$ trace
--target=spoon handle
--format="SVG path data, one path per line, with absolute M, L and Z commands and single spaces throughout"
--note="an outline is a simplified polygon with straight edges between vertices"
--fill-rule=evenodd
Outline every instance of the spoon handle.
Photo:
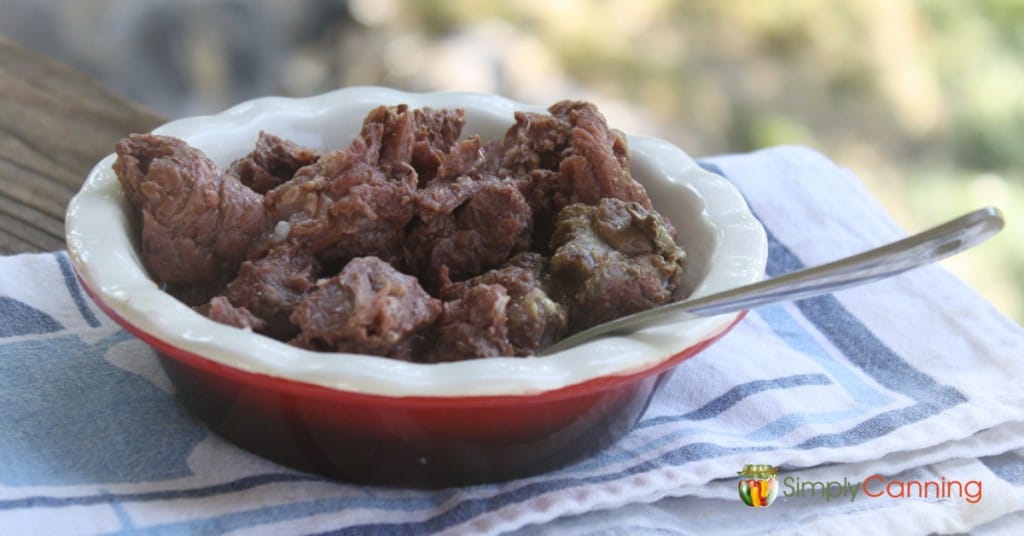
M 776 302 L 796 300 L 829 293 L 895 275 L 919 266 L 939 260 L 968 249 L 984 241 L 1001 230 L 1004 222 L 1000 211 L 992 206 L 972 212 L 920 233 L 871 250 L 822 265 L 805 269 L 699 298 L 671 303 L 623 317 L 591 328 L 564 339 L 544 350 L 542 356 L 574 346 L 599 335 L 631 331 L 669 317 L 708 316 L 727 313 Z

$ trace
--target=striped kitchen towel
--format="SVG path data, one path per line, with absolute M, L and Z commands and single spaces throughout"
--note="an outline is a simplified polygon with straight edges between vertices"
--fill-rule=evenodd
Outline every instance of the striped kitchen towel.
M 637 533 L 703 534 L 714 528 L 724 531 L 795 532 L 935 533 L 1006 528 L 1024 517 L 1024 427 L 1024 331 L 939 266 L 926 267 L 888 280 L 824 297 L 756 309 L 719 343 L 681 365 L 639 423 L 622 441 L 594 457 L 550 474 L 498 484 L 430 491 L 355 486 L 289 470 L 239 450 L 209 432 L 174 403 L 173 390 L 147 346 L 118 328 L 81 292 L 64 253 L 0 257 L 0 532 L 15 534 L 194 533 L 495 534 L 513 531 L 556 534 Z M 811 150 L 788 147 L 704 160 L 703 165 L 737 183 L 770 233 L 769 275 L 775 275 L 879 245 L 903 235 L 854 176 Z M 775 501 L 767 508 L 747 508 L 737 495 L 737 472 L 749 463 L 778 466 Z

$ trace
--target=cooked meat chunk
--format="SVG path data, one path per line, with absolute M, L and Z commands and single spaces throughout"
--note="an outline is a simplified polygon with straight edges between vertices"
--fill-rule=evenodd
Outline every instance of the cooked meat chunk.
M 549 247 L 550 237 L 553 230 L 556 212 L 562 207 L 558 197 L 560 176 L 557 172 L 546 170 L 534 170 L 528 174 L 512 179 L 526 200 L 533 216 L 533 225 L 530 250 L 546 254 L 550 253 Z
M 505 175 L 520 176 L 538 169 L 557 171 L 562 160 L 571 153 L 571 138 L 573 125 L 569 117 L 564 114 L 546 114 L 517 111 L 514 115 L 516 123 L 508 130 L 501 146 L 501 164 Z
M 409 356 L 410 350 L 404 343 L 423 329 L 432 325 L 442 311 L 441 302 L 427 294 L 414 277 L 400 273 L 385 262 L 375 257 L 359 257 L 351 260 L 336 277 L 318 281 L 317 287 L 302 300 L 291 315 L 291 320 L 301 331 L 294 343 L 301 346 L 322 350 L 361 353 L 394 357 Z
M 247 329 L 255 331 L 262 331 L 265 327 L 265 322 L 261 319 L 254 315 L 244 307 L 236 307 L 226 298 L 222 296 L 214 297 L 208 304 L 196 308 L 197 311 L 214 321 L 243 329 Z
M 142 228 L 142 257 L 146 266 L 160 282 L 176 285 L 190 285 L 202 287 L 217 287 L 231 279 L 251 248 L 268 229 L 262 197 L 231 177 L 225 177 L 202 152 L 173 137 L 148 134 L 133 134 L 116 145 L 118 157 L 113 166 L 126 197 L 141 212 Z
M 509 297 L 505 311 L 508 338 L 515 355 L 524 356 L 534 354 L 558 340 L 564 335 L 567 327 L 567 314 L 565 308 L 549 296 L 544 287 L 543 276 L 547 259 L 536 253 L 528 252 L 516 255 L 500 268 L 486 272 L 463 282 L 446 285 L 441 292 L 441 298 L 446 301 L 462 299 L 470 289 L 482 285 L 493 285 L 502 287 Z
M 268 133 L 260 131 L 254 150 L 248 155 L 232 163 L 226 173 L 236 178 L 244 185 L 262 194 L 291 179 L 297 170 L 305 166 L 316 162 L 320 155 L 315 150 L 303 147 Z
M 509 341 L 507 308 L 510 298 L 505 288 L 500 285 L 479 284 L 467 289 L 460 299 L 445 302 L 434 349 L 425 359 L 430 362 L 455 361 L 483 357 L 511 356 L 516 353 Z
M 595 206 L 576 204 L 566 207 L 559 213 L 551 243 L 554 253 L 550 262 L 551 274 L 564 290 L 570 307 L 570 331 L 574 332 L 625 315 L 665 303 L 671 299 L 679 288 L 685 254 L 674 242 L 659 217 L 636 203 L 606 197 Z
M 417 193 L 418 220 L 406 238 L 406 263 L 411 272 L 420 275 L 429 289 L 437 291 L 445 278 L 461 280 L 501 265 L 512 255 L 530 247 L 531 210 L 515 184 L 493 178 L 476 180 L 464 176 L 447 187 L 425 188 Z
M 380 106 L 370 111 L 364 120 L 360 136 L 368 148 L 365 158 L 366 162 L 376 167 L 388 178 L 417 185 L 418 177 L 412 163 L 415 140 L 413 118 L 406 105 L 397 106 Z
M 299 330 L 288 320 L 291 313 L 306 294 L 315 287 L 315 283 L 320 267 L 313 255 L 289 242 L 285 242 L 271 249 L 266 256 L 252 261 L 244 261 L 240 266 L 237 277 L 228 284 L 223 295 L 234 304 L 243 307 L 266 322 L 265 328 L 257 330 L 284 341 L 295 336 Z
M 629 171 L 628 152 L 624 136 L 619 131 L 609 130 L 604 118 L 592 103 L 562 101 L 549 108 L 553 115 L 566 118 L 573 126 L 571 133 L 571 151 L 558 165 L 563 183 L 573 193 L 569 199 L 570 203 L 584 203 L 595 206 L 601 198 L 613 198 L 636 202 L 649 211 L 653 208 L 644 187 L 634 180 Z
M 460 109 L 436 109 L 426 108 L 410 110 L 407 105 L 380 106 L 372 110 L 364 120 L 362 135 L 365 139 L 375 137 L 373 129 L 379 126 L 380 144 L 378 165 L 393 178 L 406 176 L 409 170 L 414 170 L 419 184 L 424 184 L 435 176 L 437 171 L 460 135 L 465 122 L 464 111 Z
M 495 176 L 498 171 L 501 147 L 497 141 L 484 145 L 478 136 L 472 136 L 454 144 L 437 169 L 436 174 L 431 180 L 424 183 L 428 186 L 436 184 L 446 184 L 464 176 L 478 178 L 482 177 Z
M 292 180 L 266 193 L 267 210 L 274 221 L 287 221 L 290 228 L 288 240 L 301 244 L 323 259 L 348 259 L 360 256 L 377 256 L 400 267 L 403 261 L 403 241 L 406 227 L 413 217 L 414 173 L 410 180 L 390 179 L 372 161 L 377 159 L 380 137 L 357 138 L 349 148 L 324 155 L 314 164 L 300 169 Z
M 602 198 L 610 197 L 637 202 L 646 209 L 652 210 L 651 202 L 644 188 L 630 175 L 628 150 L 623 133 L 608 128 L 604 117 L 593 104 L 579 101 L 560 101 L 549 108 L 549 114 L 519 112 L 515 114 L 516 124 L 509 129 L 500 147 L 500 175 L 515 179 L 534 212 L 534 249 L 544 251 L 549 241 L 555 215 L 568 204 L 579 203 L 594 205 Z M 664 222 L 673 237 L 675 232 L 668 222 Z

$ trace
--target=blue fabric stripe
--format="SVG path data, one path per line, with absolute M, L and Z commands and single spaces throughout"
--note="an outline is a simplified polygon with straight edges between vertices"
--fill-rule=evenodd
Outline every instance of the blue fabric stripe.
M 830 295 L 795 302 L 798 308 L 804 316 L 814 324 L 818 330 L 854 364 L 885 388 L 901 393 L 918 401 L 935 404 L 939 411 L 967 401 L 954 387 L 941 385 L 926 374 L 916 369 L 883 343 L 865 326 L 843 307 L 835 297 Z
M 170 523 L 142 528 L 138 533 L 147 535 L 182 534 L 216 534 L 273 523 L 295 520 L 323 514 L 337 513 L 342 519 L 346 510 L 364 508 L 387 510 L 386 505 L 378 504 L 373 497 L 335 497 L 309 500 L 279 505 L 257 507 L 223 514 L 212 517 Z M 436 498 L 429 496 L 415 499 L 415 507 L 400 510 L 419 510 L 427 513 L 439 507 L 451 493 L 440 492 Z M 410 499 L 392 498 L 392 502 L 401 501 L 409 504 Z M 390 534 L 406 534 L 410 532 L 393 532 Z M 122 534 L 135 534 L 130 531 L 123 531 Z M 382 515 L 387 516 L 386 510 Z
M 93 313 L 86 303 L 81 289 L 75 276 L 65 253 L 62 252 L 54 255 L 59 265 L 67 288 L 76 306 L 82 317 L 90 327 L 98 327 L 102 324 Z
M 810 438 L 804 442 L 792 447 L 805 450 L 823 447 L 842 447 L 856 445 L 884 436 L 902 427 L 935 415 L 949 407 L 939 404 L 920 403 L 910 406 L 885 412 L 874 416 L 842 432 L 824 434 Z
M 1024 486 L 1024 457 L 1015 452 L 1008 452 L 1003 454 L 979 458 L 982 463 L 998 477 L 1015 486 Z
M 634 428 L 639 429 L 666 423 L 677 422 L 681 420 L 706 420 L 718 415 L 732 407 L 744 399 L 755 394 L 769 390 L 784 389 L 809 385 L 827 385 L 832 383 L 828 377 L 822 374 L 801 374 L 764 380 L 758 380 L 737 385 L 699 408 L 681 416 L 663 416 L 646 419 L 637 424 Z
M 6 296 L 0 296 L 0 338 L 26 335 L 53 333 L 65 329 L 62 325 L 46 313 L 13 298 Z
M 303 474 L 291 473 L 276 473 L 252 476 L 220 484 L 197 488 L 136 493 L 106 493 L 93 495 L 66 497 L 33 496 L 16 499 L 0 500 L 0 510 L 9 510 L 22 508 L 80 506 L 118 502 L 144 502 L 200 498 L 241 491 L 269 484 L 288 482 L 330 482 L 326 478 Z
M 821 367 L 862 407 L 880 407 L 892 402 L 892 398 L 869 385 L 847 366 L 839 362 L 828 353 L 803 327 L 799 325 L 790 313 L 782 305 L 770 305 L 757 308 L 756 312 L 786 344 L 803 354 L 810 357 Z
M 820 374 L 803 374 L 769 380 L 759 380 L 735 386 L 724 394 L 698 409 L 684 415 L 683 418 L 694 420 L 706 420 L 718 415 L 734 405 L 739 401 L 754 394 L 773 389 L 783 389 L 800 386 L 811 385 L 827 385 L 833 383 L 827 376 Z
M 614 531 L 607 534 L 626 534 L 635 535 L 648 534 L 664 536 L 687 536 L 690 534 L 676 529 L 670 529 L 662 527 L 654 527 L 635 525 L 626 525 L 622 526 L 614 525 L 614 529 L 612 526 L 606 527 L 609 530 Z M 591 536 L 595 536 L 599 533 L 592 533 Z
M 121 525 L 121 530 L 133 529 L 135 528 L 130 516 L 120 501 L 112 497 L 109 503 Z M 105 490 L 101 490 L 104 496 L 110 497 L 111 494 Z
M 759 429 L 742 436 L 747 440 L 764 442 L 782 437 L 802 427 L 814 424 L 831 423 L 852 419 L 864 413 L 861 409 L 842 410 L 814 413 L 791 413 L 777 419 Z
M 668 445 L 677 444 L 692 436 L 697 435 L 742 439 L 751 442 L 760 442 L 766 451 L 771 451 L 790 447 L 786 445 L 768 444 L 768 442 L 779 438 L 801 427 L 821 423 L 831 423 L 855 418 L 864 412 L 856 409 L 834 411 L 791 413 L 769 422 L 758 429 L 750 432 L 731 433 L 717 430 L 711 431 L 703 428 L 689 427 L 676 429 L 655 438 L 646 439 L 640 448 L 635 448 L 625 439 L 615 447 L 606 451 L 598 456 L 583 460 L 572 466 L 571 471 L 576 474 L 599 471 L 610 466 L 640 459 L 647 453 L 660 451 Z

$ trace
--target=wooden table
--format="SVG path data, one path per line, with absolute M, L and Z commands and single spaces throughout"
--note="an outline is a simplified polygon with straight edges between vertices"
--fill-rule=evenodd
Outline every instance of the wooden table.
M 113 94 L 79 71 L 21 47 L 0 36 L 0 254 L 64 249 L 64 215 L 67 203 L 77 190 L 94 164 L 113 150 L 114 144 L 128 133 L 149 131 L 166 120 L 155 113 Z

